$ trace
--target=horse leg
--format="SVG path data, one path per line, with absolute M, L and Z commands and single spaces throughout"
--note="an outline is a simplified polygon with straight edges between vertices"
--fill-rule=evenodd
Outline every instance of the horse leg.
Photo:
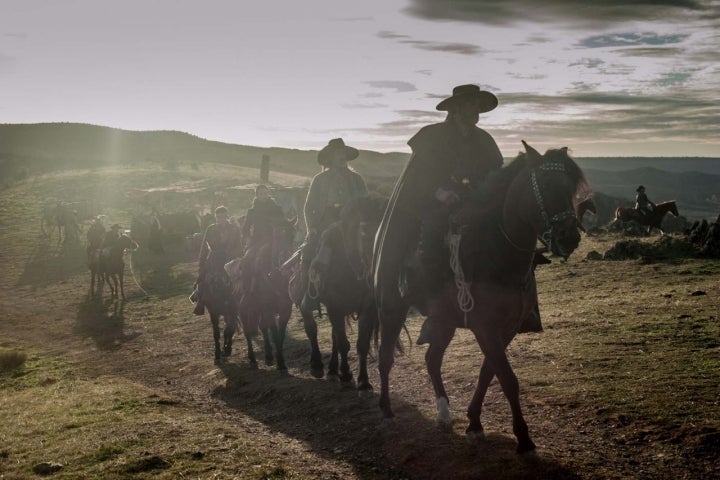
M 286 303 L 280 310 L 277 317 L 276 326 L 273 330 L 277 361 L 277 369 L 281 371 L 286 371 L 287 369 L 285 362 L 283 348 L 284 350 L 284 342 L 286 334 L 286 330 L 292 311 L 292 303 Z
M 317 330 L 317 324 L 313 315 L 312 311 L 305 311 L 301 309 L 301 313 L 303 320 L 303 326 L 311 346 L 311 357 L 310 359 L 311 375 L 316 378 L 322 378 L 324 375 L 324 368 L 318 343 Z
M 407 308 L 396 308 L 380 311 L 381 338 L 378 355 L 378 366 L 381 382 L 381 390 L 379 404 L 385 419 L 394 417 L 391 407 L 389 392 L 389 375 L 394 362 L 394 351 L 407 314 Z
M 111 291 L 111 297 L 115 298 L 116 296 L 116 292 L 111 282 L 113 275 L 109 274 L 111 273 L 106 272 L 104 275 L 105 283 L 107 284 Z
M 469 441 L 475 441 L 484 437 L 484 431 L 480 419 L 483 401 L 490 383 L 495 374 L 488 361 L 484 359 L 480 372 L 477 387 L 467 411 L 467 416 L 470 422 L 466 430 L 466 434 Z
M 221 358 L 220 339 L 219 314 L 213 313 L 211 311 L 210 316 L 211 324 L 212 324 L 214 344 L 214 353 L 215 363 L 219 362 Z
M 519 399 L 519 382 L 508 360 L 505 350 L 506 344 L 499 338 L 492 336 L 488 332 L 478 329 L 473 330 L 485 356 L 485 361 L 494 372 L 510 405 L 513 419 L 513 431 L 518 441 L 517 453 L 525 453 L 533 450 L 537 447 L 530 438 L 528 427 L 523 416 Z
M 333 343 L 337 348 L 337 352 L 340 358 L 340 373 L 339 378 L 342 383 L 347 384 L 353 380 L 353 375 L 349 365 L 348 358 L 350 347 L 350 343 L 347 337 L 346 326 L 346 317 L 343 315 L 336 312 L 333 314 L 329 314 L 332 325 L 333 335 Z
M 223 333 L 223 350 L 222 355 L 225 357 L 229 357 L 232 353 L 232 348 L 233 338 L 236 328 L 236 314 L 232 313 L 224 315 L 225 327 Z
M 118 275 L 120 290 L 122 299 L 125 299 L 124 288 L 124 272 L 125 271 L 121 270 Z
M 371 339 L 374 331 L 377 325 L 377 310 L 374 305 L 370 305 L 361 312 L 358 319 L 358 336 L 356 344 L 358 359 L 358 367 L 357 388 L 359 396 L 364 396 L 369 393 L 372 393 L 373 388 L 369 381 L 367 369 L 367 359 L 369 352 Z
M 331 381 L 338 381 L 339 379 L 338 369 L 339 365 L 338 352 L 338 342 L 335 334 L 335 330 L 334 325 L 332 322 L 332 317 L 329 313 L 328 315 L 331 320 L 332 342 L 331 354 L 328 366 L 327 379 Z
M 248 357 L 249 363 L 253 366 L 257 366 L 257 362 L 254 351 L 252 340 L 252 336 L 247 332 L 245 332 L 245 336 L 247 345 L 248 353 Z M 263 330 L 263 335 L 265 335 L 265 333 Z
M 264 345 L 264 350 L 265 364 L 268 366 L 272 366 L 274 363 L 273 348 L 271 340 L 271 336 L 273 339 L 276 335 L 275 331 L 276 327 L 272 325 L 271 327 L 262 329 Z M 262 324 L 267 325 L 273 323 L 266 323 L 267 313 L 264 313 L 263 316 Z
M 447 428 L 451 426 L 451 416 L 449 406 L 449 400 L 443 384 L 441 370 L 444 354 L 454 335 L 455 328 L 451 326 L 446 326 L 438 321 L 431 323 L 432 327 L 430 344 L 425 356 L 426 367 L 432 383 L 436 399 L 437 414 L 436 419 L 436 424 L 440 427 Z

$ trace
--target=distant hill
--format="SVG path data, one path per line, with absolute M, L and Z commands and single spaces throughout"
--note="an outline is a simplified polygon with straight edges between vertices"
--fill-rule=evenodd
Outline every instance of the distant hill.
M 0 177 L 5 182 L 38 173 L 69 168 L 96 168 L 116 164 L 159 163 L 171 168 L 181 164 L 200 169 L 205 162 L 230 164 L 258 169 L 263 154 L 271 157 L 271 170 L 309 177 L 320 171 L 316 160 L 318 151 L 281 148 L 266 148 L 231 144 L 207 140 L 183 132 L 171 131 L 138 132 L 85 124 L 63 123 L 40 124 L 0 124 Z M 720 212 L 720 158 L 667 158 L 625 157 L 620 158 L 577 158 L 577 162 L 583 167 L 592 186 L 597 191 L 632 202 L 637 185 L 644 184 L 651 199 L 656 202 L 677 198 L 682 215 L 713 218 Z M 384 153 L 362 150 L 359 158 L 352 162 L 353 167 L 366 177 L 372 186 L 387 194 L 410 156 L 404 152 Z
M 159 162 L 171 165 L 181 163 L 201 166 L 204 162 L 226 163 L 248 167 L 259 167 L 263 154 L 271 157 L 271 170 L 275 170 L 310 177 L 320 170 L 317 160 L 317 151 L 280 148 L 266 148 L 231 144 L 206 140 L 186 133 L 174 131 L 159 131 L 139 132 L 92 125 L 67 123 L 49 123 L 45 124 L 0 124 L 0 160 L 24 167 L 30 174 L 60 169 L 75 168 L 94 168 L 116 164 L 131 164 L 141 162 Z M 353 167 L 370 178 L 397 177 L 409 156 L 402 153 L 381 153 L 363 150 L 359 158 L 353 162 Z

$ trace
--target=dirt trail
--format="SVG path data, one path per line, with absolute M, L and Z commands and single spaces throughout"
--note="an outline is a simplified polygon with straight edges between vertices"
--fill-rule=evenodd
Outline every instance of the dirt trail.
M 692 460 L 677 442 L 658 441 L 661 432 L 605 414 L 597 406 L 552 400 L 535 394 L 528 378 L 521 377 L 522 404 L 538 451 L 535 455 L 516 456 L 509 409 L 496 381 L 491 387 L 482 413 L 487 439 L 476 445 L 466 444 L 464 410 L 470 399 L 482 357 L 467 332 L 459 332 L 448 353 L 449 359 L 465 366 L 461 372 L 446 367 L 445 376 L 453 410 L 453 431 L 439 431 L 434 425 L 434 407 L 423 361 L 424 348 L 415 347 L 397 361 L 392 374 L 393 401 L 397 417 L 392 423 L 381 422 L 376 396 L 363 400 L 351 389 L 309 376 L 309 349 L 300 323 L 292 319 L 286 357 L 291 370 L 284 376 L 265 364 L 254 370 L 247 362 L 243 340 L 238 338 L 234 354 L 227 363 L 217 367 L 212 362 L 209 320 L 190 315 L 190 305 L 183 296 L 153 295 L 145 299 L 129 278 L 127 302 L 90 301 L 85 296 L 88 278 L 82 269 L 68 271 L 61 265 L 43 264 L 45 268 L 35 268 L 20 248 L 3 255 L 2 264 L 16 267 L 0 284 L 1 337 L 15 345 L 49 350 L 72 360 L 92 376 L 123 377 L 147 386 L 204 418 L 222 419 L 240 437 L 247 438 L 268 453 L 267 457 L 291 466 L 300 478 L 402 478 L 425 479 L 500 478 L 693 478 L 715 467 Z M 532 361 L 523 357 L 525 343 L 521 339 L 510 362 Z M 328 326 L 322 322 L 323 351 L 328 352 Z M 371 381 L 378 386 L 376 363 L 371 364 Z M 408 326 L 414 337 L 419 323 L 413 319 Z

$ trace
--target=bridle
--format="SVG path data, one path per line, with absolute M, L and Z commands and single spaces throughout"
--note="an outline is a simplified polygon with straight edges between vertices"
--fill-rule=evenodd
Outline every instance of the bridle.
M 548 250 L 552 251 L 553 225 L 560 223 L 568 219 L 577 219 L 575 209 L 567 209 L 557 213 L 550 217 L 545 206 L 540 186 L 537 179 L 537 171 L 553 171 L 565 173 L 566 171 L 565 166 L 561 163 L 553 162 L 549 162 L 533 168 L 530 173 L 531 183 L 537 206 L 543 219 L 544 229 L 538 238 Z

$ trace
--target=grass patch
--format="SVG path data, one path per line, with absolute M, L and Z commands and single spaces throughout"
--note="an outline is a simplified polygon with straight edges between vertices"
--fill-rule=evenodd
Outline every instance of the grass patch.
M 27 357 L 25 353 L 12 350 L 2 349 L 0 352 L 0 375 L 12 373 L 23 367 L 27 359 Z

